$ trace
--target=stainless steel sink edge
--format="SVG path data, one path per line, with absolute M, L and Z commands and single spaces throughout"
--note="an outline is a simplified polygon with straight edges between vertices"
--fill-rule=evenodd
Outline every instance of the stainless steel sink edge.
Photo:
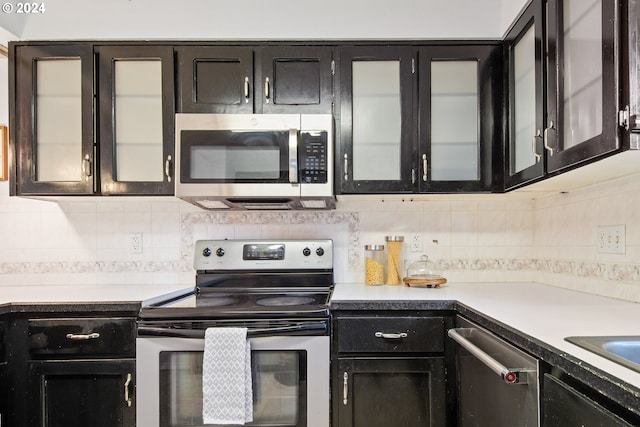
M 640 351 L 640 336 L 572 336 L 565 337 L 565 341 L 569 342 L 580 347 L 637 372 L 640 372 L 640 364 L 613 352 L 612 346 L 608 344 L 623 342 L 628 343 L 637 343 L 639 353 Z M 640 360 L 640 354 L 638 354 L 638 360 Z

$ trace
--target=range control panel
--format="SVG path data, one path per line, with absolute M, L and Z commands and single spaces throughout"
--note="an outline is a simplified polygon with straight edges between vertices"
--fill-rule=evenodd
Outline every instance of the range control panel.
M 328 239 L 324 240 L 318 240 L 200 240 L 195 242 L 194 267 L 197 271 L 226 270 L 276 270 L 333 269 L 333 241 Z

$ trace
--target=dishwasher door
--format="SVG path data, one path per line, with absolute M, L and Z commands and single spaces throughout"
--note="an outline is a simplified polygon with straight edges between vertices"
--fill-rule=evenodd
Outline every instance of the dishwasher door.
M 457 328 L 449 330 L 447 335 L 458 344 L 456 351 L 458 406 L 458 427 L 484 427 L 488 426 L 497 427 L 539 427 L 539 395 L 538 360 L 516 348 L 484 329 L 458 316 L 456 322 Z

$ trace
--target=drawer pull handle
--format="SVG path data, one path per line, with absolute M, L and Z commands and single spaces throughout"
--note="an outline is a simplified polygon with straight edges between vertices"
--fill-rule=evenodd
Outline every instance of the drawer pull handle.
M 391 333 L 375 332 L 375 337 L 386 339 L 399 339 L 408 337 L 407 333 Z
M 348 373 L 346 372 L 344 372 L 343 377 L 343 405 L 347 405 L 348 403 Z
M 96 339 L 100 337 L 100 333 L 80 334 L 71 334 L 71 333 L 66 335 L 66 338 L 73 340 L 85 340 Z
M 124 384 L 124 389 L 125 397 L 124 395 L 125 403 L 126 401 L 128 407 L 132 407 L 132 400 L 129 393 L 129 386 L 131 382 L 132 378 L 132 374 L 128 372 L 126 380 Z

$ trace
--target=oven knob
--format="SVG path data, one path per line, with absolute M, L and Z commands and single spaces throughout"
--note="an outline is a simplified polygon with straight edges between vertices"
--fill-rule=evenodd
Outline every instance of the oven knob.
M 311 250 L 307 247 L 305 247 L 302 252 L 303 252 L 304 257 L 305 256 L 309 256 L 311 254 Z
M 225 250 L 222 248 L 218 248 L 216 251 L 216 256 L 221 257 L 225 255 Z
M 209 257 L 212 253 L 210 249 L 210 248 L 206 247 L 208 248 L 203 249 L 202 254 L 205 257 Z
M 316 250 L 316 255 L 319 256 L 323 256 L 324 254 L 324 249 L 322 247 L 318 247 Z

